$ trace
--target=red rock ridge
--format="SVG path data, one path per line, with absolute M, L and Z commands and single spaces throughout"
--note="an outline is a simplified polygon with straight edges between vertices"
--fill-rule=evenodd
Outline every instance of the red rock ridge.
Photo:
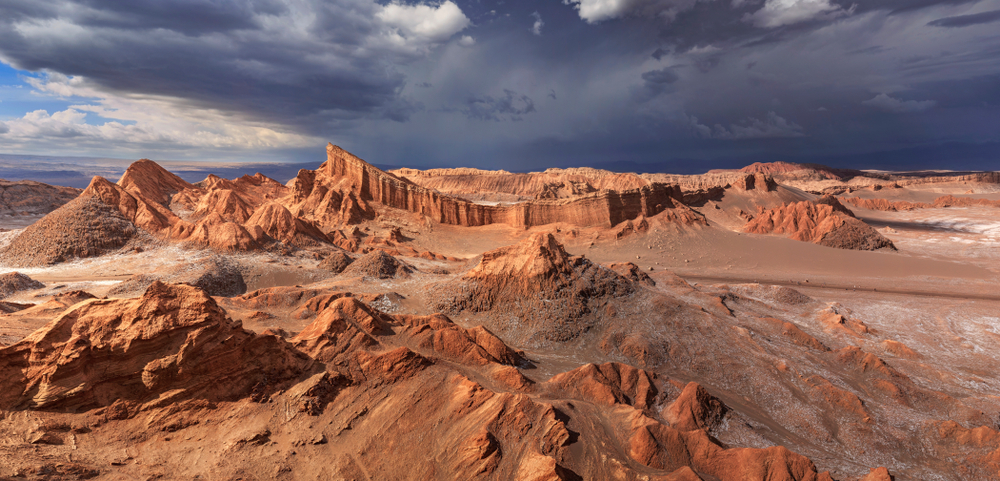
M 424 215 L 444 224 L 467 226 L 502 224 L 523 228 L 560 222 L 584 226 L 610 227 L 639 216 L 650 217 L 669 209 L 679 209 L 687 211 L 679 220 L 685 223 L 704 223 L 703 219 L 679 203 L 682 193 L 677 186 L 655 184 L 625 191 L 599 191 L 569 200 L 535 200 L 508 206 L 483 205 L 439 193 L 380 170 L 336 146 L 329 144 L 328 159 L 317 171 L 303 171 L 289 184 L 293 191 L 290 210 L 329 229 L 342 224 L 354 223 L 361 219 L 374 217 L 374 212 L 369 202 Z
M 265 379 L 275 382 L 297 378 L 312 362 L 305 356 L 271 336 L 257 336 L 229 318 L 208 295 L 196 287 L 155 282 L 141 298 L 125 300 L 89 300 L 77 304 L 17 344 L 0 350 L 0 377 L 5 387 L 0 396 L 0 407 L 7 409 L 21 408 L 72 409 L 111 405 L 118 400 L 147 401 L 168 390 L 175 400 L 197 396 L 215 400 L 235 399 L 248 395 L 255 385 Z

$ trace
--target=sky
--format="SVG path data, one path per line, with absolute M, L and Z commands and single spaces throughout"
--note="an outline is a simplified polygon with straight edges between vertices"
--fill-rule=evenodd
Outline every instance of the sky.
M 695 173 L 765 161 L 814 162 L 843 168 L 1000 170 L 1000 0 L 867 0 L 858 3 L 823 0 L 491 0 L 413 2 L 351 0 L 0 0 L 0 154 L 204 161 L 322 162 L 329 141 L 375 164 L 423 168 L 461 166 L 524 171 L 590 165 L 620 171 Z

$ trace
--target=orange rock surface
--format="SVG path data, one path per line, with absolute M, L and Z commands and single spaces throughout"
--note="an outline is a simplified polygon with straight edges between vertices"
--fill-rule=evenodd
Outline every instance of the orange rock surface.
M 781 234 L 793 239 L 838 248 L 864 250 L 875 250 L 883 248 L 895 249 L 891 241 L 885 238 L 874 229 L 858 219 L 832 196 L 827 196 L 816 201 L 804 201 L 785 205 L 761 212 L 744 226 L 743 231 L 748 233 L 765 234 Z

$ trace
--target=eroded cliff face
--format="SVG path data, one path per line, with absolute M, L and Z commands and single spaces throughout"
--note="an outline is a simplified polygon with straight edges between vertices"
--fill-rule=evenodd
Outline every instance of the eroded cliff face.
M 620 191 L 603 190 L 568 199 L 538 199 L 511 205 L 484 205 L 440 193 L 378 169 L 338 147 L 331 144 L 327 147 L 328 159 L 317 171 L 302 171 L 290 184 L 292 191 L 290 211 L 330 228 L 375 216 L 373 203 L 426 216 L 440 223 L 463 226 L 480 226 L 492 224 L 502 224 L 523 228 L 560 222 L 586 227 L 609 227 L 640 216 L 651 217 L 671 209 L 677 209 L 677 221 L 688 224 L 705 223 L 702 218 L 679 202 L 684 195 L 679 186 L 653 183 L 639 188 Z

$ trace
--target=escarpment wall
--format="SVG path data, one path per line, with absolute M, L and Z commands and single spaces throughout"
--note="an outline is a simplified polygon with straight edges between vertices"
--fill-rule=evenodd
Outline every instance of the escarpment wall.
M 674 185 L 656 184 L 619 192 L 606 190 L 567 200 L 535 200 L 507 206 L 478 204 L 425 188 L 380 170 L 338 147 L 331 144 L 328 148 L 328 159 L 317 172 L 301 171 L 297 180 L 293 182 L 295 199 L 305 199 L 316 189 L 338 188 L 355 192 L 362 201 L 374 201 L 386 206 L 425 215 L 445 224 L 472 226 L 503 224 L 519 227 L 528 227 L 559 222 L 565 222 L 581 226 L 600 226 L 609 227 L 640 216 L 653 216 L 667 209 L 676 207 L 683 195 L 680 187 Z

